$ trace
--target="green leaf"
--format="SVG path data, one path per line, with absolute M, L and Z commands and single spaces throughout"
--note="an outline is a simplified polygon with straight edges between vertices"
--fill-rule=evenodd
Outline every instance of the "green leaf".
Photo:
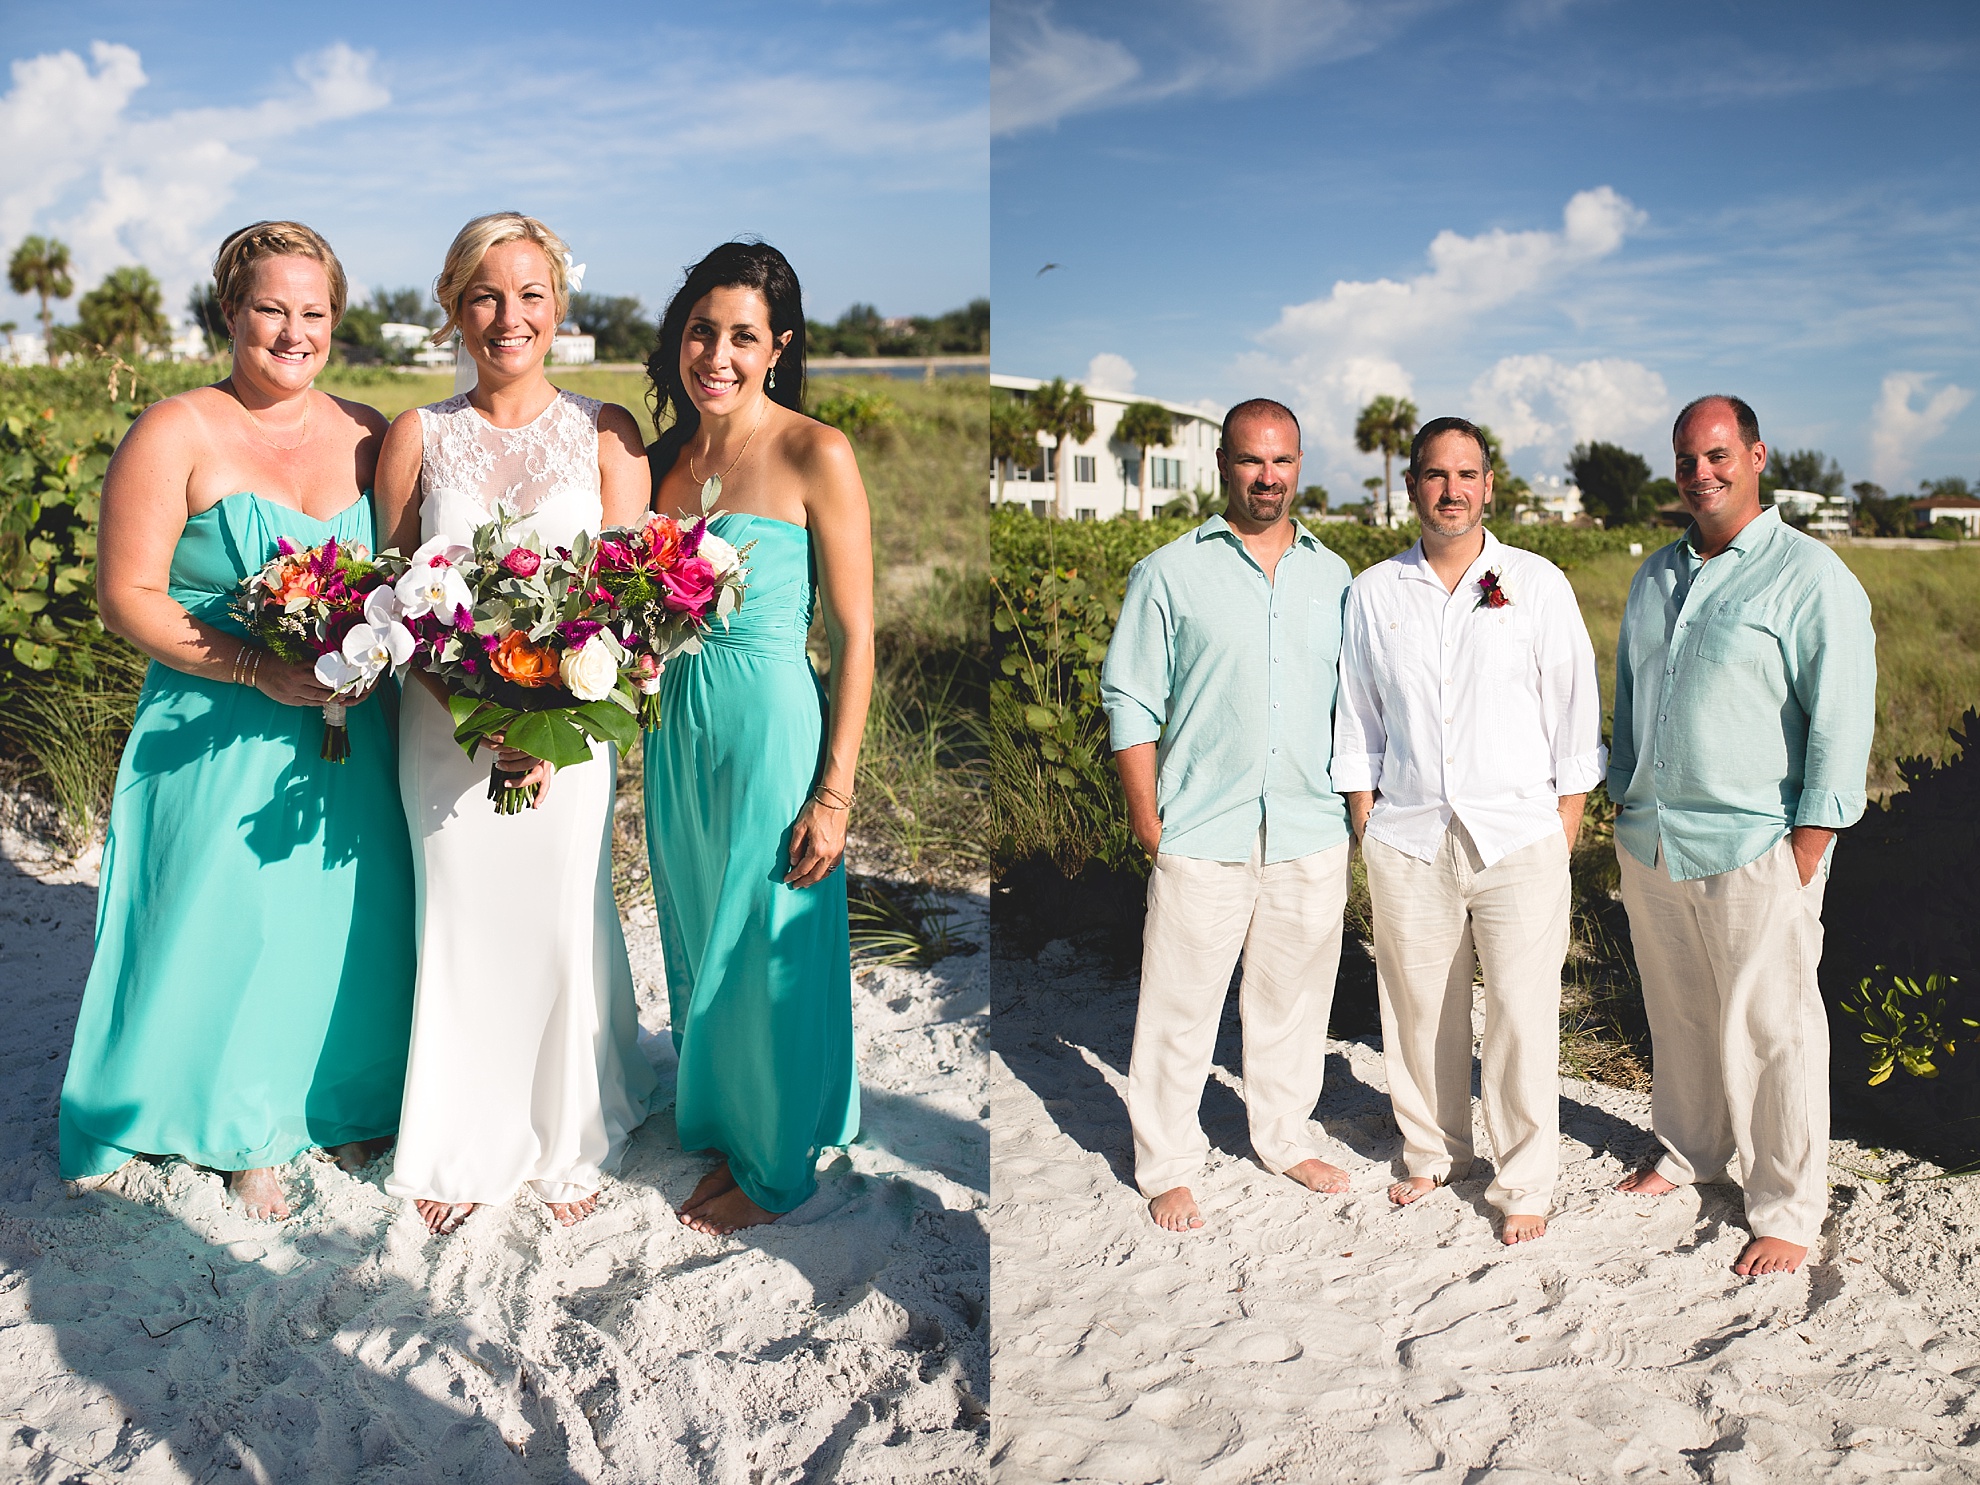
M 564 708 L 522 714 L 505 729 L 505 745 L 549 762 L 559 768 L 573 766 L 589 760 L 591 752 L 584 734 L 570 719 Z
M 615 691 L 611 696 L 596 702 L 587 703 L 571 709 L 575 724 L 594 737 L 614 744 L 623 751 L 631 747 L 638 737 L 639 729 L 636 712 Z

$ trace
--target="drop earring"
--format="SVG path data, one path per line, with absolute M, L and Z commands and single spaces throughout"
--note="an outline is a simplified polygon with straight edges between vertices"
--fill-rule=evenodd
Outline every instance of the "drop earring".
M 766 382 L 766 390 L 774 390 L 776 383 L 776 364 L 773 362 L 769 370 Z

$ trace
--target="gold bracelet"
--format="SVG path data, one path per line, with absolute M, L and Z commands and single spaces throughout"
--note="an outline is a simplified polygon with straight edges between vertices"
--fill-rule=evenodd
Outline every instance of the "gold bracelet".
M 251 647 L 244 643 L 238 648 L 231 667 L 230 683 L 237 685 L 242 684 L 247 660 L 250 653 Z
M 845 793 L 829 786 L 819 784 L 814 788 L 813 801 L 832 809 L 850 811 L 854 801 L 854 795 Z M 837 796 L 838 802 L 822 796 Z
M 258 648 L 252 648 L 244 665 L 244 673 L 243 684 L 252 689 L 257 688 L 259 666 L 263 652 Z

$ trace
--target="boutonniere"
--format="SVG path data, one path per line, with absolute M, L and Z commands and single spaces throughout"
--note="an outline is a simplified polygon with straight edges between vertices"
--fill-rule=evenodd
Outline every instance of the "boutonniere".
M 1512 605 L 1512 600 L 1502 585 L 1498 571 L 1487 571 L 1476 581 L 1480 595 L 1473 609 L 1496 609 Z

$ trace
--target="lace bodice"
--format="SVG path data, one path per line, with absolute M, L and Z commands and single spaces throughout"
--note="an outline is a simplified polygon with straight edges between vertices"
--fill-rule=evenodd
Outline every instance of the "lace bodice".
M 475 529 L 501 513 L 551 546 L 569 545 L 580 530 L 596 534 L 602 522 L 597 423 L 601 402 L 563 390 L 533 421 L 515 429 L 496 428 L 474 409 L 465 393 L 419 409 L 423 437 L 421 520 L 422 541 L 441 534 L 466 543 Z

